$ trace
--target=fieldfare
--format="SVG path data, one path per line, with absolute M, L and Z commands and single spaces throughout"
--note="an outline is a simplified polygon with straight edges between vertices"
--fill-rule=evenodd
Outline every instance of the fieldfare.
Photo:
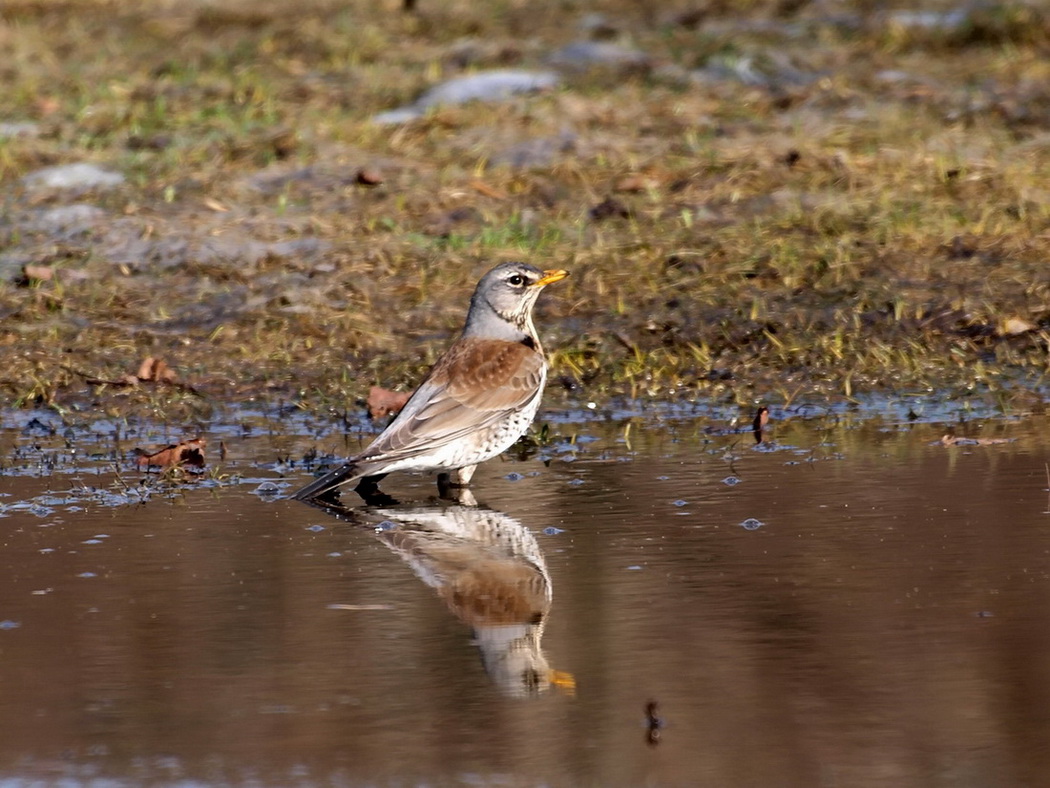
M 497 265 L 480 280 L 473 295 L 461 335 L 440 358 L 389 426 L 361 453 L 294 493 L 294 499 L 305 500 L 333 494 L 341 486 L 357 481 L 357 491 L 367 499 L 376 492 L 379 479 L 392 472 L 406 470 L 439 470 L 439 486 L 467 486 L 478 464 L 495 457 L 513 445 L 528 428 L 537 412 L 546 378 L 546 360 L 532 320 L 532 309 L 544 286 L 561 280 L 569 274 L 563 270 L 542 270 L 519 261 Z

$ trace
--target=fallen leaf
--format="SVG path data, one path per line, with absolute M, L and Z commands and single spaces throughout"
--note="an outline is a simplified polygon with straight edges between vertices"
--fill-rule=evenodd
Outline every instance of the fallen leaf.
M 505 200 L 508 196 L 505 192 L 487 184 L 480 180 L 471 180 L 469 185 L 476 191 L 483 195 L 499 200 Z
M 126 374 L 116 379 L 101 378 L 63 364 L 63 368 L 84 378 L 85 382 L 91 385 L 126 386 L 134 387 L 142 383 L 154 383 L 168 385 L 195 395 L 200 396 L 199 392 L 190 384 L 178 382 L 176 373 L 163 360 L 152 357 L 148 357 L 142 361 L 138 370 L 135 374 Z
M 376 169 L 371 167 L 363 167 L 357 171 L 355 178 L 357 184 L 368 186 L 374 186 L 382 184 L 384 180 L 382 173 Z
M 203 201 L 205 206 L 216 212 L 228 212 L 230 209 L 222 203 L 210 197 L 205 197 Z
M 647 191 L 655 186 L 655 182 L 640 175 L 630 175 L 623 178 L 615 185 L 614 190 L 618 192 L 635 193 Z
M 178 466 L 185 466 L 201 468 L 205 465 L 204 451 L 207 441 L 202 437 L 170 445 L 153 453 L 137 448 L 133 451 L 138 457 L 137 462 L 141 467 L 156 466 L 167 468 Z
M 411 395 L 406 392 L 398 392 L 374 386 L 370 388 L 366 403 L 370 417 L 375 420 L 399 413 Z
M 984 446 L 1005 444 L 1012 442 L 1013 439 L 1005 438 L 974 438 L 958 437 L 946 433 L 939 442 L 946 447 L 955 446 Z
M 23 276 L 23 280 L 28 283 L 49 281 L 53 279 L 55 274 L 54 269 L 49 266 L 30 264 L 25 264 L 22 270 Z
M 148 382 L 156 382 L 173 383 L 176 378 L 175 372 L 161 359 L 153 357 L 147 357 L 141 364 L 136 376 L 139 381 Z
M 753 421 L 752 428 L 756 443 L 762 443 L 764 438 L 763 434 L 769 419 L 769 412 L 768 407 L 762 406 L 757 411 Z
M 1011 317 L 1004 320 L 1001 325 L 1000 331 L 1001 335 L 1008 336 L 1014 336 L 1026 333 L 1035 329 L 1037 327 L 1030 322 L 1018 317 Z
M 43 96 L 36 99 L 35 103 L 37 110 L 40 114 L 45 116 L 50 115 L 58 111 L 61 107 L 59 100 L 53 97 Z

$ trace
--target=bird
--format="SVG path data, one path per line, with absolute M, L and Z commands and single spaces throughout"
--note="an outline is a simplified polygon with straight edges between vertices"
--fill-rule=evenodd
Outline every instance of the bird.
M 294 493 L 293 500 L 307 500 L 335 495 L 340 487 L 357 481 L 356 491 L 367 501 L 378 489 L 378 482 L 389 473 L 406 470 L 437 470 L 439 489 L 467 487 L 478 464 L 497 456 L 514 444 L 530 426 L 538 409 L 546 379 L 547 362 L 532 319 L 532 310 L 543 288 L 568 276 L 564 269 L 544 270 L 523 262 L 503 262 L 481 277 L 473 294 L 461 334 L 441 356 L 392 422 L 366 449 Z
M 553 601 L 553 585 L 535 532 L 513 517 L 478 503 L 469 489 L 461 489 L 454 503 L 447 500 L 417 504 L 353 508 L 331 498 L 315 498 L 305 502 L 344 522 L 365 529 L 403 560 L 420 581 L 435 591 L 455 616 L 472 629 L 472 642 L 479 650 L 485 671 L 501 691 L 511 697 L 536 696 L 555 688 L 571 697 L 576 695 L 576 680 L 571 672 L 552 669 L 540 643 Z
M 424 583 L 434 589 L 455 616 L 471 627 L 486 672 L 503 693 L 513 697 L 539 695 L 555 687 L 572 696 L 577 685 L 571 673 L 552 669 L 540 645 L 553 597 L 551 580 L 539 544 L 530 529 L 512 517 L 473 503 L 465 505 L 418 506 L 376 510 L 372 516 L 384 517 L 388 527 L 373 530 L 378 539 L 400 556 Z

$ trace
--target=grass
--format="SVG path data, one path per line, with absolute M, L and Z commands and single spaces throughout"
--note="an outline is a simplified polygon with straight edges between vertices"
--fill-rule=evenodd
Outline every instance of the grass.
M 266 0 L 222 4 L 17 0 L 0 8 L 0 45 L 7 93 L 1 121 L 37 123 L 39 136 L 0 140 L 0 255 L 57 269 L 51 281 L 19 285 L 16 266 L 0 282 L 1 391 L 16 405 L 88 406 L 95 398 L 69 366 L 113 379 L 136 368 L 142 356 L 160 356 L 212 399 L 259 396 L 298 402 L 305 408 L 344 407 L 373 385 L 411 386 L 457 330 L 474 281 L 494 261 L 522 258 L 574 274 L 544 296 L 538 320 L 554 365 L 552 392 L 585 390 L 588 398 L 705 396 L 743 403 L 854 396 L 869 390 L 971 392 L 1027 403 L 1022 388 L 1043 385 L 1050 342 L 1050 275 L 1044 261 L 1050 194 L 1044 183 L 1050 157 L 1043 135 L 1050 104 L 1044 49 L 1050 37 L 1050 16 L 1036 4 L 1010 3 L 973 11 L 961 25 L 909 26 L 877 4 L 854 3 L 855 25 L 843 25 L 805 4 L 713 4 L 698 27 L 675 22 L 672 10 L 621 0 L 601 6 L 622 44 L 646 51 L 654 67 L 568 73 L 562 90 L 493 105 L 446 106 L 401 127 L 376 127 L 369 116 L 404 103 L 443 79 L 486 68 L 545 68 L 544 55 L 582 35 L 571 3 L 538 15 L 527 2 L 427 3 L 408 15 L 394 2 L 280 4 Z M 125 174 L 128 183 L 115 191 L 71 196 L 26 192 L 20 178 L 41 166 L 89 160 Z M 34 213 L 77 200 L 106 210 L 104 226 L 65 236 L 33 226 Z M 488 166 L 503 150 L 534 140 L 554 141 L 550 161 L 529 168 Z M 728 77 L 691 82 L 688 69 L 748 62 L 769 78 L 766 84 L 744 84 Z M 162 409 L 168 393 L 104 392 L 115 409 L 139 400 Z M 597 221 L 589 210 L 610 196 L 627 212 Z M 279 253 L 273 244 L 318 241 L 317 253 Z M 353 177 L 362 166 L 380 171 L 382 184 L 363 187 Z

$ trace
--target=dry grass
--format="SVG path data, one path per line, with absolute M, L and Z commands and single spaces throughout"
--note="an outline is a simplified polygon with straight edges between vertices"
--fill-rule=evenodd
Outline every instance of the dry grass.
M 550 51 L 577 38 L 583 11 L 564 4 L 537 15 L 534 2 L 421 2 L 413 15 L 394 2 L 184 3 L 16 0 L 0 8 L 0 73 L 6 90 L 2 121 L 33 121 L 41 130 L 36 138 L 0 139 L 0 175 L 4 189 L 0 252 L 84 275 L 22 286 L 11 272 L 0 286 L 0 347 L 7 362 L 0 383 L 13 403 L 85 404 L 85 388 L 68 366 L 109 377 L 134 369 L 143 355 L 161 356 L 210 395 L 280 398 L 307 407 L 346 404 L 375 384 L 410 385 L 457 329 L 473 281 L 494 261 L 519 258 L 570 269 L 574 277 L 546 294 L 540 318 L 557 379 L 589 396 L 697 396 L 787 402 L 880 389 L 1001 393 L 1043 384 L 1050 338 L 1050 269 L 1046 265 L 1050 113 L 1049 16 L 1036 5 L 1008 4 L 972 12 L 963 24 L 916 27 L 866 3 L 841 4 L 847 25 L 801 3 L 711 4 L 697 26 L 674 19 L 686 4 L 601 3 L 618 42 L 647 52 L 652 68 L 574 72 L 561 90 L 495 105 L 446 106 L 402 127 L 377 127 L 369 116 L 408 102 L 427 86 L 472 70 L 501 67 L 541 68 Z M 109 212 L 103 227 L 68 238 L 27 230 L 25 217 L 73 199 L 24 191 L 20 177 L 44 165 L 89 160 L 126 174 L 123 188 L 77 198 Z M 175 238 L 195 247 L 170 266 L 114 260 L 118 240 L 159 243 Z M 510 146 L 532 140 L 572 141 L 542 166 L 518 169 L 488 163 Z M 745 63 L 770 76 L 766 85 L 727 78 L 689 82 L 689 69 Z M 596 221 L 588 210 L 611 195 L 630 213 Z M 250 246 L 316 239 L 319 251 L 300 254 Z M 384 183 L 370 188 L 354 181 L 361 166 L 379 170 Z M 160 410 L 168 395 L 148 398 Z

